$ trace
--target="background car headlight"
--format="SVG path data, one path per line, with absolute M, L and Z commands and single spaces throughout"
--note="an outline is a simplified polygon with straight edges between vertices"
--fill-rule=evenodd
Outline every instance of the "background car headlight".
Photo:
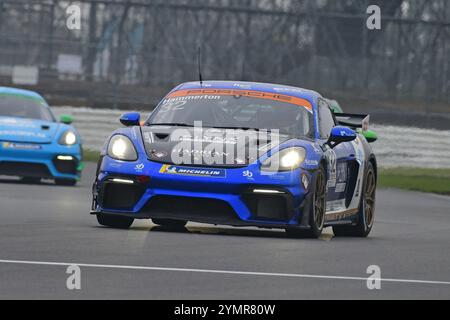
M 65 145 L 73 145 L 77 143 L 77 138 L 76 134 L 72 131 L 68 130 L 69 131 L 64 132 L 59 141 L 60 144 Z
M 133 144 L 129 138 L 123 135 L 116 135 L 111 138 L 108 147 L 108 155 L 113 158 L 118 160 L 133 161 L 137 160 L 137 153 Z
M 288 171 L 296 169 L 302 164 L 306 156 L 306 152 L 304 148 L 298 147 L 291 147 L 282 150 L 274 154 L 268 158 L 263 162 L 261 166 L 261 170 L 266 171 Z

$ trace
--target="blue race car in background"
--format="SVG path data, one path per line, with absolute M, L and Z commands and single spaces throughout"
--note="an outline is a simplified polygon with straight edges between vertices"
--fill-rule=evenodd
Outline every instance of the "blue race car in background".
M 60 117 L 61 122 L 57 122 L 50 108 L 42 96 L 32 91 L 12 88 L 0 87 L 0 175 L 20 176 L 26 182 L 39 182 L 41 178 L 47 178 L 54 179 L 57 185 L 75 185 L 79 179 L 82 168 L 81 143 L 80 138 L 74 127 L 70 125 L 72 118 L 66 115 Z
M 283 85 L 241 82 L 215 81 L 185 83 L 176 87 L 165 97 L 141 126 L 139 113 L 125 113 L 120 120 L 126 127 L 114 131 L 102 149 L 93 190 L 92 212 L 101 225 L 122 228 L 129 228 L 135 219 L 152 219 L 154 223 L 164 226 L 181 227 L 189 221 L 237 226 L 254 226 L 268 228 L 283 228 L 292 236 L 319 237 L 324 227 L 332 226 L 336 236 L 367 236 L 373 226 L 377 175 L 376 158 L 364 136 L 341 124 L 330 109 L 328 102 L 317 92 Z M 359 126 L 356 121 L 368 118 L 364 115 L 346 115 L 343 119 L 353 127 Z

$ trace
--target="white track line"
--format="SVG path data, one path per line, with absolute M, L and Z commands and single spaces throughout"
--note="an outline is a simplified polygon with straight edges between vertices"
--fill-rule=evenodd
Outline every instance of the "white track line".
M 327 275 L 300 274 L 284 273 L 253 272 L 245 271 L 218 270 L 210 269 L 173 268 L 169 267 L 157 267 L 139 266 L 119 265 L 97 264 L 57 262 L 32 261 L 16 260 L 0 260 L 0 263 L 38 265 L 61 266 L 67 266 L 76 265 L 80 267 L 99 268 L 121 269 L 136 270 L 164 271 L 175 272 L 207 273 L 216 274 L 246 275 L 257 276 L 278 277 L 301 278 L 329 279 L 344 280 L 350 280 L 367 281 L 366 277 L 333 276 Z M 450 281 L 435 281 L 425 280 L 403 279 L 385 278 L 377 279 L 371 278 L 371 281 L 376 280 L 380 280 L 384 282 L 411 283 L 429 284 L 446 285 L 450 285 Z

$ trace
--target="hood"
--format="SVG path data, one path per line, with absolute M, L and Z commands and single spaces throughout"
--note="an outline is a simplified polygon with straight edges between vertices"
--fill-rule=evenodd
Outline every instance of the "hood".
M 290 139 L 288 135 L 272 134 L 268 134 L 264 132 L 245 130 L 234 130 L 210 128 L 203 128 L 203 130 L 191 127 L 165 126 L 150 126 L 146 127 L 141 127 L 142 136 L 146 152 L 150 160 L 168 164 L 197 165 L 212 167 L 243 167 L 254 162 L 262 155 L 271 149 Z
M 28 119 L 8 117 L 0 117 L 0 140 L 4 141 L 36 143 L 51 143 L 53 140 L 58 129 L 59 124 L 55 122 L 44 121 L 42 120 Z

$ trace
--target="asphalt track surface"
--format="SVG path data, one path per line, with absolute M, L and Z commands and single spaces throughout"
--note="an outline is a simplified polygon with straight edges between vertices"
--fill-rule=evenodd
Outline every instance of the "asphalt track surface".
M 145 220 L 135 221 L 130 230 L 117 230 L 98 226 L 95 217 L 89 215 L 91 185 L 94 169 L 94 164 L 88 164 L 81 182 L 75 187 L 58 187 L 51 184 L 29 185 L 8 179 L 0 179 L 0 299 L 233 299 L 433 299 L 450 299 L 450 198 L 420 193 L 394 190 L 378 190 L 377 198 L 376 221 L 370 237 L 366 239 L 332 237 L 332 231 L 327 228 L 321 240 L 287 238 L 283 231 L 190 224 L 185 231 L 164 230 Z M 67 267 L 71 264 L 79 265 L 81 270 L 81 290 L 67 290 Z M 378 265 L 381 269 L 381 289 L 368 290 L 366 283 L 368 265 Z

